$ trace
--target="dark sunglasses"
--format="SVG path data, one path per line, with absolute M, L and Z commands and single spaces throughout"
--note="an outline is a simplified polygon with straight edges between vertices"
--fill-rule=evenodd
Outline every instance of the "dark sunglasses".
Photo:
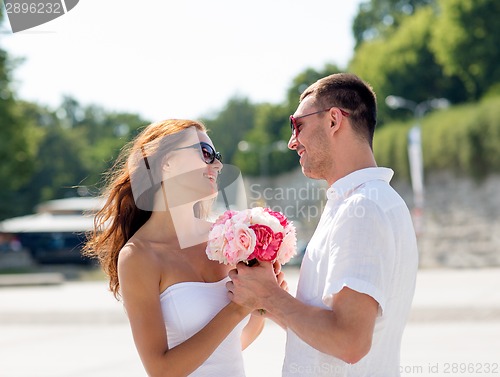
M 303 118 L 313 115 L 328 111 L 332 109 L 333 107 L 330 108 L 314 112 L 297 117 L 295 117 L 292 115 L 290 115 L 290 124 L 292 135 L 293 136 L 298 136 L 299 132 L 298 126 L 297 124 L 297 120 Z M 349 117 L 350 114 L 343 110 L 339 108 L 339 109 L 343 116 L 348 117 Z
M 197 148 L 201 149 L 202 154 L 204 162 L 207 164 L 213 164 L 216 158 L 219 162 L 223 163 L 222 162 L 222 156 L 220 152 L 216 152 L 213 147 L 209 144 L 205 142 L 202 142 L 189 146 L 174 149 L 177 150 L 193 148 Z

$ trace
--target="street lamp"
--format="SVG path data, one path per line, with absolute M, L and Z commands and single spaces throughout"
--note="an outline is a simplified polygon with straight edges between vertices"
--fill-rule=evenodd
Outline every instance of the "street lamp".
M 254 150 L 256 150 L 259 154 L 260 175 L 263 177 L 267 176 L 269 171 L 268 168 L 269 159 L 269 155 L 272 151 L 277 150 L 283 152 L 287 151 L 287 143 L 282 140 L 276 141 L 270 144 L 264 145 L 259 145 L 252 143 L 243 140 L 238 143 L 238 149 L 243 152 L 248 152 Z
M 390 95 L 385 100 L 386 104 L 392 109 L 396 109 L 403 108 L 412 111 L 416 122 L 410 130 L 408 134 L 408 152 L 410 167 L 410 172 L 414 203 L 414 207 L 412 212 L 415 229 L 417 235 L 421 235 L 423 231 L 424 188 L 423 175 L 423 162 L 421 140 L 421 119 L 427 111 L 434 109 L 443 109 L 448 107 L 450 103 L 446 98 L 436 98 L 427 100 L 419 103 L 397 96 Z
M 385 101 L 388 106 L 392 109 L 396 109 L 403 108 L 407 109 L 413 112 L 415 117 L 419 121 L 427 111 L 433 109 L 443 109 L 449 107 L 450 103 L 446 98 L 435 98 L 424 101 L 419 103 L 397 96 L 389 95 Z

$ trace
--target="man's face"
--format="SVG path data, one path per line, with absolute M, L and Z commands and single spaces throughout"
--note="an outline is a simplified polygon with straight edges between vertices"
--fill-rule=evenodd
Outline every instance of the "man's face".
M 329 112 L 319 108 L 314 104 L 312 97 L 306 97 L 299 105 L 293 116 L 295 118 L 294 122 L 297 130 L 291 137 L 288 144 L 289 149 L 296 150 L 300 158 L 303 174 L 310 178 L 317 179 L 326 179 L 327 170 L 330 165 L 330 136 L 328 132 L 329 126 Z

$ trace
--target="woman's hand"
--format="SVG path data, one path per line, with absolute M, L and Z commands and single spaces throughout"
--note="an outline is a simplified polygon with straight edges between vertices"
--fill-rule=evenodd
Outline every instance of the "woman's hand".
M 285 279 L 285 275 L 281 270 L 280 272 L 277 276 L 276 274 L 277 281 L 280 287 L 287 292 L 288 292 L 288 284 L 286 280 Z
M 288 292 L 288 284 L 285 279 L 285 275 L 283 271 L 281 269 L 281 264 L 277 261 L 275 261 L 273 265 L 274 272 L 279 286 L 284 290 Z

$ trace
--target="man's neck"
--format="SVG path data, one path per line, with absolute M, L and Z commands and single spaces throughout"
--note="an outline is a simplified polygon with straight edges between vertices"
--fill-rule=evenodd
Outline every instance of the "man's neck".
M 345 154 L 339 154 L 337 161 L 332 168 L 332 175 L 326 180 L 329 186 L 333 185 L 338 180 L 356 171 L 367 168 L 377 167 L 377 165 L 371 149 L 367 144 L 366 147 L 357 148 Z

